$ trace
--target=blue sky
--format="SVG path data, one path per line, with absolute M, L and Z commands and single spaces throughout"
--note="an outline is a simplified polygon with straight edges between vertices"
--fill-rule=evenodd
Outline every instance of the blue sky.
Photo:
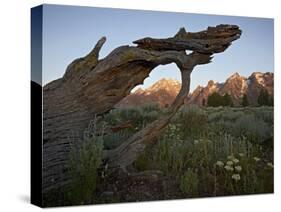
M 192 74 L 191 83 L 191 90 L 200 85 L 206 85 L 210 79 L 220 82 L 224 81 L 227 77 L 236 72 L 244 76 L 249 76 L 253 71 L 274 72 L 274 24 L 273 19 L 226 16 L 208 15 L 182 13 L 132 10 L 101 8 L 48 5 L 44 5 L 43 16 L 43 85 L 53 80 L 62 77 L 68 64 L 78 57 L 84 56 L 90 51 L 101 36 L 106 36 L 107 40 L 100 53 L 100 58 L 104 57 L 114 49 L 121 45 L 133 45 L 132 41 L 145 37 L 165 38 L 173 36 L 178 31 L 180 27 L 185 27 L 187 31 L 200 31 L 205 29 L 209 26 L 214 26 L 220 24 L 234 24 L 239 25 L 243 32 L 241 38 L 233 43 L 224 53 L 216 54 L 211 64 L 197 66 Z M 156 81 L 162 78 L 171 78 L 180 80 L 180 72 L 174 64 L 163 66 L 159 66 L 151 72 L 150 77 L 145 80 L 143 87 L 148 87 Z

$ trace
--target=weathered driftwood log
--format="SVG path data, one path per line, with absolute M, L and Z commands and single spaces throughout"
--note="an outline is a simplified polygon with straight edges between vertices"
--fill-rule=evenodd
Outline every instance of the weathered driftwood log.
M 104 159 L 113 167 L 115 166 L 123 168 L 132 163 L 143 150 L 146 144 L 154 140 L 168 123 L 174 114 L 178 111 L 189 91 L 190 75 L 195 65 L 210 63 L 212 54 L 224 51 L 232 42 L 240 37 L 241 31 L 237 26 L 229 25 L 221 25 L 214 27 L 210 27 L 205 31 L 194 33 L 187 32 L 182 28 L 174 37 L 165 39 L 158 39 L 146 38 L 134 42 L 139 46 L 122 46 L 115 49 L 107 56 L 103 59 L 99 59 L 99 52 L 106 39 L 104 37 L 99 40 L 93 50 L 85 57 L 74 60 L 67 68 L 63 77 L 44 86 L 43 103 L 43 115 L 44 119 L 43 126 L 44 141 L 43 148 L 43 193 L 56 189 L 69 183 L 69 178 L 67 174 L 67 162 L 70 145 L 70 141 L 81 138 L 85 129 L 89 123 L 96 115 L 103 114 L 113 108 L 115 104 L 127 96 L 136 85 L 143 83 L 144 79 L 148 77 L 150 72 L 159 65 L 163 65 L 171 63 L 175 63 L 181 71 L 182 81 L 182 86 L 180 91 L 174 102 L 165 115 L 131 137 L 115 150 L 105 152 Z M 194 52 L 187 55 L 184 50 L 191 50 Z

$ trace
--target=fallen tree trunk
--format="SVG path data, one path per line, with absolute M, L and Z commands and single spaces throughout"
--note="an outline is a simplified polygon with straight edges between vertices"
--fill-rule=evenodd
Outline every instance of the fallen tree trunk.
M 113 150 L 106 152 L 104 157 L 107 161 L 111 167 L 117 167 L 121 168 L 126 171 L 126 167 L 134 162 L 141 153 L 143 152 L 146 145 L 152 142 L 158 137 L 162 130 L 170 121 L 170 120 L 184 103 L 184 100 L 187 96 L 189 92 L 190 86 L 190 75 L 195 65 L 199 64 L 203 64 L 210 63 L 211 59 L 210 55 L 206 55 L 197 53 L 192 53 L 186 57 L 182 64 L 178 64 L 178 68 L 180 69 L 181 73 L 182 82 L 180 91 L 176 98 L 172 104 L 168 109 L 164 115 L 157 120 L 150 124 L 142 130 L 138 132 L 126 141 L 122 143 L 119 147 Z
M 113 108 L 115 104 L 127 96 L 136 85 L 142 84 L 144 80 L 155 67 L 171 63 L 175 63 L 181 72 L 182 82 L 182 87 L 177 97 L 164 116 L 155 121 L 134 135 L 114 150 L 105 152 L 104 159 L 112 166 L 124 168 L 132 163 L 144 149 L 145 145 L 155 139 L 161 132 L 181 106 L 189 91 L 190 79 L 190 75 L 193 69 L 196 65 L 209 63 L 212 59 L 211 55 L 225 50 L 232 42 L 240 37 L 241 31 L 237 26 L 229 25 L 220 25 L 216 27 L 210 27 L 204 31 L 196 33 L 188 33 L 182 28 L 173 38 L 159 39 L 145 38 L 135 42 L 139 46 L 122 46 L 115 49 L 107 56 L 103 59 L 99 59 L 99 51 L 106 40 L 105 37 L 101 38 L 91 52 L 84 57 L 74 60 L 67 68 L 63 77 L 44 86 L 43 91 L 43 133 L 44 137 L 43 152 L 43 193 L 62 187 L 70 182 L 67 174 L 68 166 L 68 155 L 70 147 L 70 143 L 82 138 L 83 132 L 94 117 L 105 113 Z M 184 50 L 194 50 L 191 54 L 187 55 Z

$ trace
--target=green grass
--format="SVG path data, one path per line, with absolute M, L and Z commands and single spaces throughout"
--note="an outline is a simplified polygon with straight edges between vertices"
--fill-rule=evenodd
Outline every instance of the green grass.
M 192 169 L 188 169 L 181 177 L 180 182 L 180 187 L 181 191 L 188 195 L 191 195 L 192 197 L 196 197 L 198 194 L 199 178 L 197 172 L 198 171 L 193 171 Z

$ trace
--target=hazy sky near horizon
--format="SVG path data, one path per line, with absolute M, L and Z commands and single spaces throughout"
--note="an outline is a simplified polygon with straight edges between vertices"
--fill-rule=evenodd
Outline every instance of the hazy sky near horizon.
M 195 89 L 198 85 L 206 85 L 209 80 L 213 80 L 218 82 L 222 82 L 231 75 L 236 72 L 244 76 L 248 76 L 254 71 L 269 72 L 274 72 L 274 24 L 273 19 L 209 15 L 182 13 L 117 9 L 50 5 L 44 5 L 43 14 L 43 85 L 62 76 L 66 69 L 67 65 L 77 58 L 85 56 L 102 36 L 106 36 L 107 40 L 100 53 L 100 58 L 104 57 L 114 49 L 122 45 L 133 45 L 132 41 L 145 37 L 164 38 L 174 36 L 180 27 L 185 27 L 187 31 L 200 31 L 205 29 L 209 26 L 214 26 L 220 24 L 236 24 L 243 30 L 242 35 L 240 39 L 236 41 L 224 52 L 219 54 L 215 54 L 211 64 L 197 66 L 192 74 L 191 81 L 191 90 Z M 180 72 L 174 64 L 159 66 L 154 69 L 141 87 L 147 87 L 162 78 L 170 78 L 180 80 Z

